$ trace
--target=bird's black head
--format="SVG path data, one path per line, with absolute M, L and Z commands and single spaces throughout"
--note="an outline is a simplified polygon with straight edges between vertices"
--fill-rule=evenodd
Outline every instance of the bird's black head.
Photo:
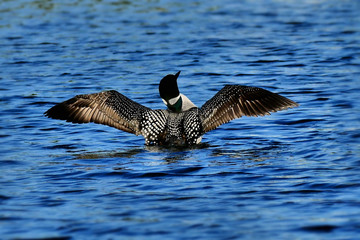
M 177 79 L 180 73 L 180 71 L 174 75 L 170 74 L 164 77 L 160 82 L 159 87 L 159 91 L 160 95 L 163 100 L 168 101 L 171 99 L 178 97 L 180 93 L 178 87 L 177 83 Z

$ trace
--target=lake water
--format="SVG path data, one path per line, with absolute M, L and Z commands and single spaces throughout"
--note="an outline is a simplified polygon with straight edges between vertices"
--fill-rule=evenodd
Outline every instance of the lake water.
M 140 0 L 136 1 L 75 1 L 16 0 L 0 2 L 0 239 L 359 239 L 360 229 L 360 1 L 321 0 L 195 1 Z M 259 118 L 246 117 L 232 121 L 205 135 L 201 146 L 191 149 L 146 147 L 142 138 L 103 125 L 89 124 L 77 125 L 44 117 L 43 113 L 56 103 L 77 95 L 113 89 L 146 106 L 153 108 L 165 108 L 158 94 L 158 83 L 163 76 L 182 70 L 178 81 L 180 89 L 199 107 L 226 84 L 238 84 L 262 87 L 281 94 L 299 103 L 300 107 Z

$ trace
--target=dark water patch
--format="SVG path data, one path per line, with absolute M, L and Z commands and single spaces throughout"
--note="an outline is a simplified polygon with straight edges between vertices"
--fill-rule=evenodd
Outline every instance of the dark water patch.
M 125 171 L 124 169 L 116 168 L 115 171 L 109 171 L 111 172 L 105 171 L 98 171 L 86 173 L 83 176 L 83 177 L 88 178 L 103 178 L 112 177 L 110 178 L 116 177 L 120 177 L 125 176 L 128 174 L 133 174 L 129 171 Z
M 351 138 L 358 139 L 360 139 L 360 129 L 359 132 L 351 135 Z
M 38 201 L 39 206 L 44 207 L 56 207 L 66 204 L 67 201 L 66 200 L 58 199 L 54 199 L 50 197 L 46 196 L 42 197 L 40 197 L 40 199 Z
M 305 188 L 307 190 L 325 191 L 333 191 L 334 188 L 336 188 L 336 186 L 340 186 L 342 189 L 341 184 L 325 183 L 304 183 L 302 184 L 298 184 L 297 187 Z
M 304 195 L 310 194 L 311 195 L 319 193 L 323 193 L 325 191 L 323 190 L 307 189 L 303 189 L 301 190 L 294 190 L 282 191 L 278 191 L 279 195 L 280 194 L 290 195 L 293 196 L 297 194 Z
M 313 89 L 300 89 L 302 88 L 298 89 L 298 94 L 320 94 L 325 93 L 320 89 L 317 90 Z
M 113 177 L 138 178 L 158 178 L 160 179 L 168 177 L 181 177 L 190 176 L 194 174 L 198 175 L 197 171 L 199 171 L 203 168 L 201 167 L 191 167 L 187 168 L 184 168 L 166 171 L 167 172 L 153 172 L 137 173 L 133 171 L 127 169 L 117 168 L 113 169 L 116 171 L 108 172 L 102 172 L 90 173 L 86 174 L 86 177 Z
M 48 63 L 47 61 L 43 61 L 39 60 L 32 61 L 18 60 L 20 61 L 11 62 L 8 64 L 15 65 L 25 65 L 34 66 L 32 67 L 37 66 L 44 66 Z
M 161 200 L 166 201 L 172 201 L 179 202 L 186 201 L 195 200 L 199 198 L 195 196 L 181 196 L 179 197 L 165 197 Z
M 0 193 L 0 202 L 4 202 L 3 201 L 11 199 L 11 197 L 10 196 L 2 195 Z
M 203 169 L 203 167 L 188 167 L 186 168 L 180 168 L 169 171 L 170 172 L 174 174 L 180 174 L 195 173 Z
M 342 101 L 338 103 L 333 106 L 339 108 L 343 109 L 345 108 L 350 109 L 354 108 L 352 103 L 350 102 L 344 101 Z
M 80 233 L 85 234 L 89 234 L 88 229 L 89 226 L 86 226 L 86 224 L 81 224 L 85 226 L 79 226 L 79 224 L 75 225 L 75 227 L 72 223 L 71 225 L 69 224 L 68 226 L 64 226 L 59 228 L 59 230 L 68 234 L 78 234 Z M 93 235 L 92 233 L 91 235 Z
M 56 236 L 48 235 L 50 236 L 42 237 L 23 237 L 25 238 L 19 237 L 21 238 L 17 238 L 15 239 L 24 240 L 69 240 L 74 239 L 70 236 Z
M 191 50 L 186 50 L 178 52 L 177 52 L 173 55 L 178 56 L 188 55 L 191 56 L 197 56 L 199 53 L 201 56 L 201 53 L 197 51 Z
M 50 103 L 46 101 L 37 101 L 29 103 L 26 105 L 33 105 L 40 106 L 49 105 Z
M 231 74 L 220 73 L 208 72 L 204 73 L 206 72 L 199 72 L 197 73 L 193 73 L 193 76 L 231 76 Z
M 135 178 L 133 177 L 138 178 L 159 178 L 159 179 L 161 178 L 170 176 L 172 174 L 161 172 L 152 172 L 148 173 L 142 173 L 136 174 L 130 173 L 126 174 L 128 177 Z
M 38 44 L 43 45 L 61 45 L 59 43 L 55 42 L 41 42 Z
M 316 99 L 314 100 L 316 101 L 327 101 L 331 98 L 321 97 Z
M 11 216 L 0 216 L 0 223 L 1 221 L 5 222 L 16 221 L 23 220 L 23 218 Z
M 355 189 L 360 187 L 360 183 L 346 183 L 342 184 L 333 184 L 333 188 L 338 189 L 348 188 Z
M 254 62 L 255 63 L 271 63 L 282 62 L 286 62 L 283 60 L 276 60 L 278 59 L 270 60 L 261 59 Z
M 284 24 L 289 25 L 297 29 L 298 28 L 311 28 L 315 26 L 316 24 L 314 23 L 302 21 L 286 21 L 288 22 L 284 22 Z
M 304 67 L 307 65 L 299 63 L 293 63 L 295 64 L 290 64 L 278 65 L 278 67 Z
M 339 227 L 335 225 L 313 225 L 309 226 L 306 226 L 299 229 L 301 230 L 311 232 L 324 233 L 328 233 L 333 231 Z
M 95 230 L 95 233 L 101 235 L 105 234 L 118 233 L 123 233 L 127 231 L 127 228 L 123 227 L 111 227 L 113 228 L 105 229 L 107 230 L 101 229 Z
M 61 73 L 59 76 L 63 77 L 64 76 L 68 76 L 77 77 L 84 76 L 84 74 L 78 73 L 73 73 L 63 72 L 65 73 Z
M 75 145 L 71 144 L 59 144 L 55 145 L 52 146 L 46 147 L 48 149 L 65 149 L 72 150 L 70 149 L 75 149 L 79 148 Z
M 62 190 L 55 193 L 58 194 L 63 194 L 68 195 L 66 194 L 73 195 L 73 194 L 76 195 L 85 194 L 96 191 L 94 190 L 78 189 L 71 189 L 69 190 Z M 65 200 L 64 203 L 66 203 Z
M 36 128 L 36 126 L 26 125 L 22 126 L 21 127 L 21 128 L 28 129 Z
M 252 76 L 256 74 L 242 73 L 238 73 L 234 76 Z
M 38 130 L 43 131 L 56 131 L 61 129 L 58 127 L 52 127 L 50 128 L 41 128 Z
M 20 65 L 25 64 L 29 64 L 32 62 L 26 61 L 17 61 L 9 63 L 11 64 Z
M 275 120 L 276 124 L 285 125 L 301 125 L 314 122 L 318 122 L 327 121 L 324 119 L 300 119 L 302 120 L 297 120 L 293 121 L 283 120 L 276 121 Z
M 352 30 L 345 30 L 339 33 L 344 34 L 353 34 L 358 33 L 356 31 Z
M 24 163 L 23 161 L 13 160 L 11 160 L 1 159 L 0 163 L 0 167 L 8 166 L 17 165 L 23 165 Z
M 6 39 L 11 41 L 16 40 L 22 39 L 24 37 L 22 36 L 9 36 L 4 39 Z

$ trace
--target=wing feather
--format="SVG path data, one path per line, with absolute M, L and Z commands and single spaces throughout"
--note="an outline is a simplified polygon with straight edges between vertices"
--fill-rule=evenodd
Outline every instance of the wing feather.
M 69 122 L 78 123 L 87 123 L 92 122 L 106 125 L 131 133 L 138 135 L 140 134 L 140 123 L 141 113 L 150 109 L 140 104 L 135 102 L 114 90 L 91 94 L 78 95 L 64 102 L 57 104 L 44 113 L 45 115 L 50 118 L 65 120 Z
M 225 123 L 236 118 L 239 118 L 243 116 L 259 116 L 270 115 L 270 113 L 298 106 L 297 103 L 287 98 L 280 95 L 261 88 L 238 85 L 227 85 L 203 105 L 200 110 L 200 114 L 204 132 L 208 132 Z

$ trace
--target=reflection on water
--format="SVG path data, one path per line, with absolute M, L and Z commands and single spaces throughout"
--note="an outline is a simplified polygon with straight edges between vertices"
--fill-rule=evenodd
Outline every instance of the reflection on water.
M 17 1 L 0 1 L 0 205 L 0 235 L 2 239 L 163 239 L 243 239 L 357 239 L 359 234 L 360 194 L 359 162 L 360 110 L 359 87 L 360 67 L 360 7 L 357 1 L 216 1 L 57 1 Z M 226 84 L 258 86 L 281 94 L 300 103 L 300 107 L 261 118 L 241 118 L 206 134 L 201 145 L 191 148 L 144 147 L 143 138 L 100 125 L 92 124 L 77 125 L 45 118 L 42 113 L 55 103 L 63 101 L 75 95 L 113 89 L 150 108 L 164 108 L 158 93 L 158 83 L 163 76 L 180 70 L 182 74 L 178 81 L 180 90 L 199 107 Z
M 152 155 L 158 153 L 162 156 L 161 160 L 165 161 L 167 163 L 174 163 L 180 161 L 185 161 L 192 158 L 195 151 L 205 149 L 212 148 L 210 156 L 217 157 L 221 157 L 234 158 L 240 161 L 245 160 L 249 160 L 259 162 L 263 161 L 269 158 L 274 154 L 278 154 L 277 153 L 276 149 L 281 148 L 277 145 L 275 145 L 261 148 L 236 150 L 219 147 L 212 146 L 207 143 L 202 143 L 197 146 L 187 147 L 174 147 L 152 146 L 145 146 L 141 148 L 135 148 L 124 151 L 107 151 L 89 152 L 77 153 L 73 155 L 75 159 L 83 159 L 87 160 L 96 159 L 104 159 L 105 161 L 109 158 L 119 159 L 126 158 L 136 158 L 138 154 L 143 154 Z
M 138 148 L 140 149 L 131 149 L 127 151 L 121 152 L 112 152 L 114 151 L 108 152 L 104 151 L 96 152 L 87 152 L 78 154 L 74 154 L 76 160 L 77 159 L 97 159 L 116 158 L 132 158 L 136 156 L 137 154 L 145 152 L 143 151 L 145 150 Z

